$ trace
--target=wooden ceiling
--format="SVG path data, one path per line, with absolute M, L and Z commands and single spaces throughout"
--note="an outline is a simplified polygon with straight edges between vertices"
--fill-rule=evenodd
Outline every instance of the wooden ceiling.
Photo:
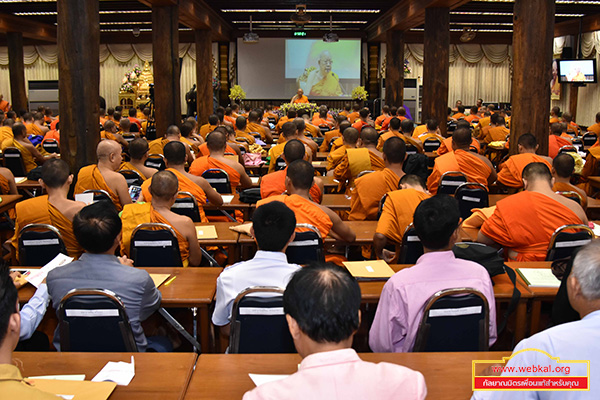
M 512 39 L 512 13 L 513 1 L 509 0 L 404 0 L 400 1 L 326 0 L 233 1 L 219 0 L 100 0 L 100 19 L 101 41 L 105 43 L 123 43 L 150 42 L 152 26 L 151 5 L 180 4 L 180 41 L 185 42 L 193 41 L 193 29 L 213 29 L 213 40 L 232 40 L 249 31 L 249 19 L 253 19 L 253 30 L 261 36 L 292 37 L 292 32 L 300 28 L 289 19 L 295 13 L 297 4 L 304 4 L 311 19 L 303 28 L 308 37 L 319 37 L 330 30 L 330 17 L 332 21 L 331 29 L 341 37 L 360 37 L 369 41 L 384 41 L 387 29 L 398 29 L 406 31 L 406 42 L 422 42 L 424 14 L 425 7 L 447 7 L 451 8 L 450 23 L 452 41 L 457 41 L 464 27 L 477 31 L 475 42 L 490 43 L 509 43 Z M 56 0 L 0 0 L 0 32 L 23 31 L 26 44 L 56 41 Z M 586 0 L 556 0 L 556 35 L 577 34 L 581 19 L 583 32 L 600 29 L 600 1 Z M 6 41 L 5 36 L 0 33 L 0 44 Z M 134 36 L 134 28 L 139 29 L 139 35 Z

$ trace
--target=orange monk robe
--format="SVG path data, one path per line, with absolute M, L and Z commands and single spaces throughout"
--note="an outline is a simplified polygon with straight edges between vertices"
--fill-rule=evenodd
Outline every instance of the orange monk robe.
M 236 118 L 234 117 L 225 115 L 224 118 L 224 122 L 228 122 L 231 126 L 235 127 Z
M 270 148 L 268 154 L 269 161 L 269 165 L 268 172 L 269 174 L 275 171 L 276 164 L 277 160 L 283 153 L 285 142 L 281 143 L 278 143 L 277 145 Z
M 268 121 L 269 118 L 275 119 L 275 121 L 278 121 L 279 118 L 277 114 L 270 112 L 266 112 L 265 115 Z
M 544 158 L 538 155 L 531 153 L 524 153 L 522 154 L 517 154 L 509 157 L 505 163 L 501 164 L 501 168 L 498 174 L 497 181 L 506 186 L 516 188 L 523 188 L 522 173 L 523 169 L 530 163 L 538 162 L 543 163 L 552 171 L 552 165 Z
M 394 243 L 399 245 L 402 241 L 402 237 L 407 226 L 413 222 L 413 217 L 415 210 L 420 203 L 432 195 L 413 189 L 407 189 L 395 190 L 388 193 L 382 212 L 377 224 L 376 232 L 381 234 Z
M 8 126 L 4 126 L 0 127 L 0 143 L 1 143 L 8 139 L 13 139 L 14 137 L 12 130 L 12 128 Z
M 317 137 L 320 133 L 320 129 L 316 126 L 309 124 L 305 124 L 305 130 L 304 135 L 307 136 Z
M 398 137 L 402 139 L 407 143 L 407 139 L 402 133 L 398 131 L 394 131 L 390 130 L 380 135 L 379 139 L 378 140 L 377 149 L 381 151 L 383 148 L 384 142 L 393 137 Z
M 199 146 L 198 156 L 206 156 L 210 155 L 210 152 L 208 148 L 207 143 L 203 143 L 203 144 Z M 225 153 L 232 154 L 237 154 L 235 150 L 230 146 L 227 143 Z
M 131 124 L 135 124 L 134 123 L 138 126 L 138 130 L 142 131 L 141 130 L 141 128 L 142 128 L 140 120 L 134 117 L 128 117 L 129 121 L 130 119 Z
M 515 261 L 544 261 L 551 236 L 556 229 L 567 224 L 582 224 L 581 220 L 572 210 L 548 196 L 536 192 L 524 191 L 505 198 L 497 202 L 495 212 L 482 226 L 480 232 L 497 243 L 518 253 Z
M 437 192 L 440 179 L 445 172 L 452 171 L 460 171 L 467 175 L 468 182 L 473 182 L 480 183 L 487 187 L 488 184 L 487 179 L 492 172 L 488 165 L 476 155 L 471 152 L 460 149 L 450 152 L 436 158 L 433 170 L 427 181 L 427 186 L 430 192 L 435 195 Z
M 160 223 L 169 225 L 175 232 L 179 247 L 183 267 L 187 267 L 189 260 L 189 244 L 186 238 L 174 227 L 169 222 L 169 221 L 153 208 L 150 202 L 140 203 L 129 204 L 124 207 L 121 217 L 122 222 L 121 253 L 130 257 L 130 246 L 133 230 L 139 225 L 145 223 Z
M 44 133 L 39 126 L 34 123 L 29 123 L 31 124 L 26 124 L 27 134 L 28 135 L 44 136 Z
M 360 119 L 358 120 L 356 120 L 351 126 L 359 131 L 359 134 L 361 132 L 363 127 L 367 126 L 371 126 L 368 123 Z
M 484 129 L 485 135 L 484 139 L 485 143 L 490 143 L 494 141 L 505 141 L 508 134 L 510 134 L 510 130 L 503 126 L 498 126 L 490 128 L 488 130 Z
M 338 149 L 342 147 L 344 147 L 343 138 L 341 135 L 338 139 L 334 140 L 331 146 L 330 151 L 331 152 L 333 152 Z
M 351 202 L 351 208 L 348 219 L 352 221 L 373 220 L 377 219 L 378 206 L 381 199 L 385 193 L 398 189 L 400 177 L 388 168 L 387 168 L 367 174 L 355 180 L 355 187 L 352 193 Z
M 581 134 L 581 129 L 578 124 L 574 123 L 575 122 L 570 122 L 567 126 L 567 132 L 574 132 L 576 136 L 580 136 Z
M 118 194 L 112 191 L 106 183 L 96 163 L 80 168 L 77 178 L 77 182 L 74 190 L 74 194 L 78 194 L 82 193 L 86 190 L 103 190 L 108 193 L 118 212 L 122 210 L 122 206 Z
M 16 147 L 21 152 L 21 156 L 25 167 L 25 172 L 28 173 L 32 170 L 38 166 L 32 154 L 29 150 L 16 140 L 12 139 L 8 139 L 1 143 L 1 147 L 3 151 L 8 147 Z
M 282 129 L 283 124 L 284 124 L 290 120 L 287 116 L 285 116 L 281 118 L 276 125 L 276 129 L 275 127 L 277 133 L 280 133 Z
M 183 143 L 189 146 L 190 150 L 193 152 L 196 157 L 199 155 L 199 151 L 197 150 L 199 147 L 199 142 L 190 138 L 185 137 L 181 137 L 180 140 Z
M 169 143 L 169 140 L 165 138 L 159 138 L 154 140 L 153 140 L 148 143 L 149 147 L 149 151 L 148 149 L 149 154 L 163 154 L 165 144 Z
M 416 126 L 413 132 L 412 137 L 414 139 L 418 139 L 420 135 L 421 135 L 428 131 L 427 127 L 424 123 L 423 125 Z
M 556 192 L 565 192 L 572 191 L 578 193 L 581 197 L 581 204 L 582 208 L 586 209 L 587 207 L 587 196 L 585 192 L 581 189 L 575 186 L 568 183 L 560 182 L 555 182 L 553 186 L 552 190 Z
M 192 194 L 197 200 L 201 222 L 209 222 L 204 213 L 203 206 L 207 203 L 206 195 L 202 188 L 180 172 L 172 168 L 167 168 L 167 170 L 175 174 L 178 180 L 179 185 L 178 187 L 178 191 L 183 191 Z M 143 196 L 145 202 L 151 202 L 152 195 L 149 188 L 153 178 L 146 179 L 141 187 Z
M 309 101 L 306 95 L 302 95 L 300 98 L 296 98 L 293 102 L 294 104 L 303 103 L 309 103 Z
M 249 122 L 246 129 L 246 133 L 250 134 L 253 132 L 260 134 L 261 140 L 265 141 L 266 140 L 265 127 L 259 124 L 253 122 Z
M 329 113 L 326 118 L 322 118 L 317 112 L 313 117 L 312 120 L 312 124 L 316 126 L 328 126 L 329 128 L 333 127 L 334 123 L 333 118 Z
M 260 187 L 261 197 L 264 199 L 269 197 L 283 194 L 286 190 L 285 183 L 285 179 L 287 172 L 287 166 L 286 169 L 267 174 L 261 178 Z M 309 193 L 313 201 L 320 204 L 322 200 L 322 193 L 319 187 L 313 183 Z
M 327 171 L 334 169 L 341 161 L 345 155 L 348 147 L 344 145 L 341 147 L 331 151 L 327 158 L 327 168 L 326 166 Z
M 122 163 L 119 168 L 119 171 L 124 170 L 132 170 L 138 173 L 142 179 L 144 181 L 148 179 L 143 173 L 132 164 L 129 162 L 122 162 Z
M 566 138 L 560 136 L 549 134 L 548 153 L 549 157 L 553 159 L 557 156 L 561 147 L 573 144 Z
M 3 175 L 0 174 L 0 194 L 9 194 L 11 189 L 10 186 L 8 179 Z M 11 215 L 11 218 L 15 217 Z
M 348 111 L 344 110 L 342 111 L 337 115 L 347 116 L 346 117 L 350 114 Z
M 15 208 L 16 212 L 15 233 L 11 240 L 11 243 L 15 249 L 18 259 L 18 234 L 22 228 L 29 224 L 47 224 L 56 227 L 60 232 L 66 248 L 68 255 L 77 259 L 83 253 L 83 249 L 77 241 L 73 232 L 72 221 L 66 217 L 48 201 L 48 195 L 44 195 L 22 201 L 16 204 Z
M 204 172 L 210 169 L 222 169 L 228 174 L 231 187 L 231 193 L 235 193 L 237 188 L 240 184 L 241 177 L 240 173 L 228 164 L 214 158 L 209 155 L 197 158 L 190 166 L 189 173 L 197 176 L 201 176 Z
M 437 152 L 438 155 L 442 155 L 447 153 L 450 151 L 454 151 L 452 144 L 452 137 L 450 137 L 443 140 L 442 143 L 438 149 Z M 478 153 L 480 152 L 481 148 L 480 149 L 480 144 L 478 140 L 474 138 L 472 138 L 472 142 L 470 146 L 476 149 Z
M 60 143 L 60 134 L 58 131 L 54 130 L 49 130 L 45 135 L 43 141 L 42 139 L 42 143 L 49 139 L 53 139 L 57 141 L 57 143 Z
M 280 201 L 287 205 L 295 213 L 297 225 L 298 224 L 304 223 L 312 225 L 318 229 L 322 237 L 325 238 L 329 233 L 333 225 L 332 221 L 326 212 L 321 209 L 318 205 L 313 202 L 298 195 L 294 194 L 292 195 L 281 195 L 268 197 L 257 202 L 257 207 L 273 201 Z
M 595 124 L 588 127 L 587 130 L 588 132 L 592 132 L 600 136 L 600 123 L 595 123 Z
M 382 114 L 376 118 L 375 121 L 375 125 L 376 129 L 381 129 L 383 122 L 390 116 L 386 114 Z
M 202 136 L 203 139 L 206 139 L 206 137 L 208 134 L 216 129 L 218 125 L 212 125 L 207 123 L 201 126 L 199 131 L 199 135 Z
M 9 111 L 10 110 L 10 106 L 9 102 L 5 100 L 1 100 L 0 103 L 0 110 L 4 111 L 5 113 Z
M 451 116 L 453 117 L 451 118 L 458 119 L 456 120 L 461 119 L 465 119 L 466 117 L 467 116 L 463 113 L 458 112 Z
M 556 117 L 551 117 L 549 121 L 550 124 L 557 123 L 561 122 L 560 121 L 560 119 Z
M 479 126 L 482 130 L 485 126 L 489 126 L 491 119 L 490 117 L 484 117 L 479 119 L 478 128 Z
M 338 189 L 340 191 L 344 190 L 344 186 L 348 189 L 354 186 L 354 181 L 361 172 L 371 170 L 382 170 L 386 167 L 384 161 L 377 155 L 366 148 L 359 148 L 355 149 L 347 149 L 345 154 L 334 170 L 334 178 L 340 182 Z
M 600 146 L 595 146 L 597 147 L 592 147 L 588 150 L 588 154 L 586 158 L 584 166 L 581 173 L 582 179 L 583 177 L 586 181 L 589 176 L 596 176 L 600 174 Z M 585 190 L 588 195 L 594 195 L 597 189 L 596 189 L 588 182 L 578 185 Z
M 59 116 L 55 116 L 57 117 L 54 119 L 50 125 L 50 129 L 52 130 L 56 130 L 56 126 L 59 122 Z
M 358 111 L 355 111 L 347 115 L 347 119 L 350 123 L 354 123 L 356 120 L 360 118 L 360 115 Z
M 117 141 L 115 135 L 111 133 L 104 130 L 103 129 L 100 133 L 101 139 L 105 139 Z
M 476 114 L 471 114 L 465 117 L 466 122 L 467 121 L 472 124 L 478 122 L 479 118 Z
M 334 130 L 331 130 L 325 133 L 324 139 L 319 148 L 320 153 L 321 152 L 325 152 L 329 151 L 329 145 L 331 141 L 334 137 L 341 137 L 341 134 L 338 128 Z
M 235 129 L 236 138 L 242 138 L 247 140 L 248 144 L 255 144 L 255 139 L 253 136 L 246 132 Z

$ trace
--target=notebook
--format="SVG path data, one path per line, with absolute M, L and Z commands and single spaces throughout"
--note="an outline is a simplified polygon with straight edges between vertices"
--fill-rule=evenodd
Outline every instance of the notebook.
M 195 227 L 198 240 L 199 239 L 217 239 L 218 237 L 215 226 L 213 225 L 200 225 L 202 226 L 197 226 Z
M 44 392 L 51 393 L 59 396 L 58 399 L 75 399 L 98 400 L 103 400 L 108 399 L 115 388 L 117 384 L 113 382 L 70 381 L 68 380 L 41 379 L 32 379 L 28 381 L 33 383 L 36 388 Z
M 369 261 L 342 262 L 344 265 L 353 276 L 359 280 L 386 280 L 393 276 L 394 272 L 390 266 L 384 260 L 373 260 Z
M 550 268 L 516 268 L 518 273 L 527 284 L 528 286 L 533 287 L 543 287 L 558 288 L 561 283 L 553 274 Z

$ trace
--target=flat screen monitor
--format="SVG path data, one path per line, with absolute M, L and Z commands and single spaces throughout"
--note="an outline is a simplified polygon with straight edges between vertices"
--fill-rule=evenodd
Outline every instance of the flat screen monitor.
M 562 83 L 597 83 L 596 66 L 596 59 L 578 59 L 576 60 L 558 60 L 558 67 L 559 81 Z

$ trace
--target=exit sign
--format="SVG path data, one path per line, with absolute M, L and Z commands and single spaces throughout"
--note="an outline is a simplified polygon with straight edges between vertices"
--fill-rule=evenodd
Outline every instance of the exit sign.
M 307 35 L 308 34 L 304 31 L 297 31 L 293 33 L 293 36 L 296 37 L 306 37 Z

